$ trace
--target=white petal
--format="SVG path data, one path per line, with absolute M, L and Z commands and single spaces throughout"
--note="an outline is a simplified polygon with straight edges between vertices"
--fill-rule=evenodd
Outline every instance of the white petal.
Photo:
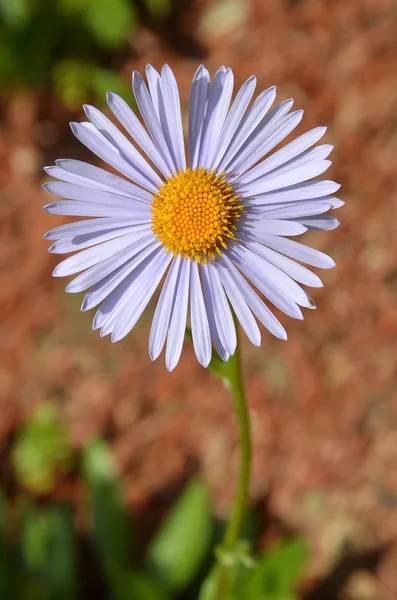
M 296 111 L 284 117 L 285 110 L 279 113 L 275 113 L 273 117 L 269 113 L 269 121 L 258 136 L 250 143 L 246 147 L 232 164 L 227 169 L 233 171 L 233 178 L 237 178 L 249 169 L 265 155 L 270 151 L 297 127 L 303 117 L 303 110 Z
M 202 166 L 208 169 L 213 169 L 213 159 L 220 137 L 232 95 L 234 78 L 231 69 L 224 71 L 219 70 L 216 74 L 209 93 L 207 106 L 203 126 L 202 137 L 200 147 L 198 166 Z
M 217 260 L 214 265 L 219 275 L 221 281 L 224 287 L 228 298 L 232 306 L 237 318 L 246 334 L 248 338 L 254 345 L 259 346 L 261 341 L 261 335 L 257 324 L 249 308 L 246 303 L 239 287 L 235 282 L 228 269 L 227 265 L 221 260 Z
M 112 264 L 106 261 L 89 269 L 77 277 L 67 286 L 66 291 L 69 292 L 81 291 L 91 286 L 91 288 L 84 298 L 81 308 L 82 311 L 87 311 L 101 303 L 104 299 L 110 295 L 117 286 L 146 260 L 153 253 L 159 254 L 159 243 L 150 239 L 141 240 L 140 246 L 136 245 L 133 249 L 129 249 L 124 252 L 124 256 L 120 253 L 115 256 Z
M 222 345 L 230 355 L 234 354 L 237 343 L 237 337 L 233 318 L 226 295 L 214 265 L 210 263 L 207 263 L 202 266 L 203 282 L 204 285 L 204 276 L 207 276 L 207 283 L 210 289 L 213 303 L 215 320 L 218 332 Z
M 168 65 L 164 65 L 161 74 L 161 78 L 160 87 L 161 91 L 160 102 L 160 123 L 161 123 L 176 170 L 179 171 L 186 169 L 186 160 L 184 142 L 179 94 L 177 83 L 174 74 Z
M 207 367 L 211 359 L 212 353 L 211 337 L 207 314 L 205 307 L 202 289 L 199 275 L 198 266 L 196 262 L 192 260 L 190 276 L 190 316 L 193 344 L 197 358 L 200 363 L 203 367 Z
M 66 291 L 70 293 L 77 293 L 89 288 L 110 275 L 115 272 L 127 262 L 134 263 L 135 257 L 139 254 L 143 255 L 146 248 L 151 245 L 155 248 L 158 246 L 158 242 L 153 240 L 153 236 L 147 235 L 136 239 L 129 247 L 123 248 L 102 261 L 89 268 L 72 280 L 66 287 Z
M 58 159 L 55 164 L 61 169 L 61 172 L 57 171 L 57 174 L 53 176 L 66 182 L 79 184 L 91 188 L 96 188 L 148 202 L 152 202 L 152 194 L 149 192 L 116 175 L 98 167 L 78 160 L 70 159 Z
M 88 148 L 97 156 L 106 162 L 111 166 L 130 179 L 144 188 L 156 194 L 157 188 L 152 184 L 146 183 L 146 180 L 142 178 L 137 170 L 121 156 L 120 152 L 105 139 L 97 130 L 93 131 L 92 129 L 87 127 L 82 123 L 72 123 L 70 125 L 73 132 L 77 139 Z
M 332 230 L 338 227 L 340 223 L 338 219 L 330 215 L 323 215 L 317 216 L 306 217 L 303 219 L 299 219 L 299 223 L 303 224 L 306 227 L 311 230 Z
M 217 322 L 215 314 L 215 299 L 212 292 L 207 271 L 202 264 L 199 268 L 201 274 L 204 302 L 213 343 L 218 354 L 222 360 L 227 361 L 230 356 L 221 339 L 219 329 L 219 325 Z
M 302 288 L 283 270 L 274 264 L 276 261 L 271 262 L 265 257 L 266 251 L 262 252 L 263 245 L 252 241 L 247 241 L 246 245 L 248 249 L 255 253 L 256 257 L 264 260 L 262 267 L 266 272 L 266 276 L 271 284 L 276 288 L 286 297 L 303 307 L 310 308 L 307 297 Z M 258 262 L 256 266 L 260 267 L 260 262 Z
M 243 175 L 239 181 L 242 185 L 248 183 L 286 163 L 300 154 L 318 142 L 325 133 L 327 128 L 325 127 L 318 127 L 300 136 L 282 148 Z
M 261 93 L 250 108 L 238 127 L 236 132 L 231 142 L 218 167 L 218 171 L 222 171 L 239 152 L 241 148 L 246 141 L 256 129 L 261 122 L 273 103 L 276 95 L 276 87 L 274 86 Z
M 145 69 L 150 95 L 153 105 L 155 111 L 158 119 L 160 122 L 160 74 L 152 65 L 148 64 Z
M 280 270 L 270 269 L 268 263 L 248 249 L 240 245 L 234 244 L 230 244 L 228 254 L 233 261 L 240 269 L 265 296 L 278 308 L 293 318 L 302 319 L 303 317 L 301 312 L 295 301 L 297 295 L 291 290 L 291 286 L 285 285 L 279 281 Z M 276 236 L 272 236 L 276 239 L 281 239 Z
M 149 223 L 150 221 L 147 210 L 141 209 L 138 210 L 134 205 L 131 209 L 103 204 L 98 204 L 90 202 L 67 200 L 52 202 L 42 208 L 50 214 L 69 216 L 90 217 L 124 217 L 127 219 L 134 219 L 134 224 L 143 223 Z
M 138 199 L 119 195 L 113 192 L 90 188 L 75 184 L 58 181 L 51 181 L 43 183 L 43 188 L 54 195 L 71 200 L 76 200 L 84 202 L 90 202 L 94 204 L 102 204 L 114 207 L 125 209 L 130 212 L 136 210 L 138 214 L 146 212 L 150 219 L 150 208 L 149 204 Z
M 117 342 L 126 336 L 135 325 L 151 299 L 167 268 L 172 257 L 164 252 L 159 251 L 159 255 L 157 259 L 152 261 L 137 278 L 136 277 L 131 285 L 122 310 L 118 312 L 118 318 L 113 321 L 111 335 L 112 342 Z
M 175 293 L 175 301 L 173 305 L 172 314 L 167 338 L 166 353 L 165 357 L 167 370 L 171 371 L 175 368 L 179 361 L 183 345 L 186 327 L 187 314 L 189 294 L 189 287 L 191 260 L 182 259 L 181 261 Z
M 120 156 L 126 160 L 134 169 L 136 173 L 134 180 L 144 188 L 156 193 L 158 187 L 163 181 L 135 147 L 104 114 L 93 106 L 84 105 L 84 109 L 87 116 L 91 122 L 101 134 L 109 140 L 120 152 Z
M 287 336 L 286 332 L 284 328 L 258 295 L 252 288 L 233 263 L 225 252 L 220 259 L 225 263 L 230 273 L 248 305 L 260 321 L 272 334 L 281 339 L 286 340 Z
M 136 101 L 142 116 L 159 152 L 165 161 L 169 169 L 174 172 L 174 166 L 160 123 L 153 105 L 152 100 L 145 84 L 141 76 L 138 72 L 134 71 L 132 81 L 133 89 Z
M 249 242 L 249 247 L 257 254 L 276 267 L 280 269 L 290 277 L 296 281 L 310 287 L 324 287 L 319 277 L 298 263 L 283 255 L 261 244 L 258 237 L 258 242 Z
M 325 160 L 311 162 L 306 165 L 290 169 L 284 173 L 273 172 L 253 182 L 237 188 L 238 192 L 243 196 L 255 196 L 267 192 L 276 190 L 309 180 L 325 172 L 331 164 L 331 161 Z
M 313 169 L 312 164 L 318 161 L 320 163 L 318 168 L 320 168 L 322 162 L 329 154 L 334 147 L 330 145 L 323 145 L 311 149 L 298 155 L 298 156 L 278 167 L 248 183 L 242 183 L 246 176 L 244 175 L 238 180 L 237 185 L 239 190 L 251 189 L 251 186 L 255 186 L 262 182 L 265 183 L 277 177 L 281 179 L 282 174 L 290 177 L 291 171 L 296 171 L 299 167 L 302 169 L 309 167 Z M 323 172 L 330 166 L 331 162 L 327 160 L 327 165 L 322 165 L 325 167 Z M 292 183 L 285 183 L 284 187 Z M 295 182 L 305 181 L 301 179 Z M 306 177 L 308 180 L 310 177 Z M 316 174 L 321 174 L 320 172 Z
M 43 237 L 44 239 L 55 240 L 65 240 L 73 238 L 92 234 L 94 237 L 98 232 L 100 233 L 105 230 L 123 228 L 134 224 L 134 219 L 116 218 L 100 218 L 98 219 L 92 219 L 65 224 L 48 231 Z
M 326 202 L 329 204 L 330 204 L 331 209 L 336 209 L 341 207 L 345 205 L 345 201 L 335 197 L 323 197 L 325 198 L 321 198 L 321 200 Z
M 219 142 L 218 147 L 214 156 L 213 163 L 214 168 L 216 168 L 223 157 L 232 139 L 251 100 L 256 86 L 256 77 L 252 76 L 246 81 L 240 89 L 234 101 L 223 127 Z
M 263 156 L 264 152 L 261 152 L 254 162 L 248 160 L 269 137 L 272 133 L 279 131 L 279 127 L 283 124 L 285 115 L 289 112 L 293 104 L 293 100 L 289 99 L 281 103 L 271 110 L 260 122 L 247 139 L 241 146 L 237 152 L 234 152 L 234 157 L 225 167 L 226 171 L 233 172 L 234 181 L 253 164 Z M 242 162 L 244 168 L 240 169 L 239 166 Z
M 126 102 L 119 96 L 113 93 L 107 92 L 107 100 L 108 104 L 113 113 L 129 134 L 145 153 L 148 157 L 165 177 L 171 176 L 172 172 L 158 150 L 136 115 Z
M 274 235 L 288 235 L 286 236 L 300 235 L 308 230 L 302 225 L 293 221 L 283 220 L 279 220 L 264 218 L 259 220 L 254 218 L 246 220 L 246 227 L 244 227 L 243 231 L 249 231 L 253 230 L 258 237 L 263 234 Z
M 161 291 L 152 322 L 149 339 L 149 353 L 151 360 L 157 359 L 163 348 L 169 327 L 173 305 L 175 297 L 175 292 L 179 271 L 181 259 L 178 254 L 172 262 L 172 263 Z
M 196 168 L 199 156 L 200 143 L 210 84 L 210 78 L 207 70 L 202 64 L 197 70 L 194 76 L 192 83 L 190 95 L 189 114 L 189 131 L 188 135 L 189 143 L 189 150 L 190 164 L 191 168 Z
M 137 238 L 141 238 L 147 233 L 151 234 L 151 225 L 135 225 L 116 228 L 105 229 L 92 233 L 79 235 L 69 238 L 55 241 L 48 250 L 48 252 L 56 254 L 63 254 L 80 250 L 129 234 L 135 234 Z
M 335 192 L 340 188 L 340 184 L 327 180 L 322 181 L 316 181 L 298 184 L 285 188 L 281 190 L 258 195 L 254 197 L 252 203 L 256 205 L 269 204 L 280 202 L 287 202 L 307 200 L 326 196 Z
M 263 236 L 261 242 L 265 245 L 292 258 L 313 266 L 327 269 L 335 266 L 335 262 L 327 255 L 317 250 L 308 247 L 295 241 L 276 236 Z
M 325 196 L 324 201 L 309 201 L 285 203 L 273 204 L 269 205 L 269 209 L 265 206 L 259 207 L 263 209 L 260 214 L 263 217 L 271 219 L 289 219 L 303 217 L 325 213 L 332 208 Z
M 84 250 L 66 259 L 57 265 L 52 275 L 56 277 L 61 277 L 79 272 L 88 268 L 106 259 L 120 250 L 129 246 L 136 241 L 136 234 L 128 234 L 123 236 Z
M 134 271 L 127 279 L 128 290 L 124 295 L 121 301 L 112 312 L 112 318 L 106 321 L 104 334 L 111 333 L 112 342 L 118 341 L 127 335 L 135 325 L 152 297 L 172 258 L 171 254 L 166 254 L 163 248 L 159 248 L 157 256 L 153 253 L 149 258 L 151 259 L 145 266 L 137 276 Z M 105 301 L 99 310 L 101 310 L 103 306 L 106 313 L 105 306 L 111 297 L 110 295 Z

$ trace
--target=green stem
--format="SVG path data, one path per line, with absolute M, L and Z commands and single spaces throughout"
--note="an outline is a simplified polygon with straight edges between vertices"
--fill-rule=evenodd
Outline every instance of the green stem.
M 240 445 L 240 467 L 238 485 L 231 518 L 228 525 L 221 548 L 221 552 L 225 553 L 232 552 L 238 540 L 246 509 L 247 503 L 250 477 L 251 455 L 251 442 L 250 423 L 243 382 L 240 347 L 238 340 L 235 354 L 231 356 L 228 362 L 228 376 L 227 380 L 232 393 L 232 398 L 236 411 L 239 429 Z M 214 598 L 217 600 L 226 600 L 227 588 L 227 566 L 221 562 L 218 569 L 218 581 Z

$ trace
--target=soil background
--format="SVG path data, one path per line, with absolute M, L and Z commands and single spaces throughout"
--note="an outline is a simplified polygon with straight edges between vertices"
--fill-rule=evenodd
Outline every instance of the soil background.
M 339 194 L 347 204 L 336 213 L 342 224 L 336 231 L 306 233 L 304 242 L 333 256 L 337 268 L 320 273 L 325 288 L 313 290 L 317 311 L 306 311 L 303 323 L 281 316 L 290 336 L 285 344 L 264 331 L 260 350 L 243 340 L 244 368 L 253 429 L 254 457 L 250 500 L 264 511 L 263 545 L 284 530 L 296 531 L 308 539 L 312 555 L 306 598 L 353 600 L 395 600 L 397 596 L 397 240 L 395 233 L 397 218 L 397 6 L 390 0 L 202 0 L 177 7 L 172 20 L 160 27 L 148 22 L 141 25 L 120 68 L 128 80 L 132 69 L 143 70 L 148 61 L 158 68 L 168 61 L 178 78 L 185 119 L 187 114 L 190 80 L 201 61 L 213 73 L 222 64 L 233 67 L 237 89 L 252 73 L 258 77 L 258 91 L 277 83 L 279 101 L 292 96 L 306 114 L 297 134 L 318 125 L 329 125 L 324 141 L 335 145 L 329 177 L 343 183 Z M 58 157 L 92 159 L 71 135 L 67 121 L 83 118 L 83 112 L 74 115 L 61 108 L 50 92 L 39 95 L 19 94 L 1 105 L 0 154 L 0 455 L 5 462 L 14 429 L 27 418 L 37 403 L 47 400 L 59 404 L 75 449 L 97 433 L 109 440 L 119 464 L 128 504 L 146 521 L 170 502 L 181 483 L 194 472 L 201 472 L 210 487 L 218 515 L 225 515 L 230 507 L 238 465 L 237 432 L 228 394 L 217 380 L 198 364 L 187 341 L 177 369 L 169 375 L 161 358 L 152 364 L 146 351 L 153 304 L 126 340 L 114 345 L 91 330 L 92 314 L 80 313 L 81 295 L 65 295 L 65 281 L 50 277 L 58 258 L 49 254 L 42 234 L 62 221 L 40 210 L 50 199 L 40 185 L 45 179 L 41 168 Z M 79 481 L 60 485 L 55 494 L 79 503 Z

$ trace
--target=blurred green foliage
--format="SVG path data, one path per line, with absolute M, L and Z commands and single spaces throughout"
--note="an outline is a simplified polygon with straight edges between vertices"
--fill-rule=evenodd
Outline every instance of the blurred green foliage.
M 143 545 L 138 521 L 133 519 L 126 507 L 117 466 L 107 444 L 102 440 L 93 440 L 78 454 L 69 446 L 67 434 L 55 406 L 46 403 L 39 406 L 17 433 L 12 450 L 12 459 L 16 483 L 23 486 L 12 501 L 0 493 L 0 583 L 1 597 L 25 600 L 76 600 L 93 597 L 114 600 L 165 600 L 212 599 L 211 591 L 217 570 L 210 570 L 223 527 L 213 517 L 209 493 L 201 479 L 193 479 L 178 496 L 150 541 Z M 218 557 L 227 564 L 227 600 L 298 600 L 296 589 L 301 580 L 307 559 L 306 545 L 298 538 L 286 540 L 264 554 L 252 554 L 251 547 L 255 546 L 258 535 L 255 514 L 251 513 L 246 520 L 245 537 L 231 555 Z M 76 516 L 73 506 L 50 499 L 59 479 L 74 465 L 74 477 L 80 476 L 86 499 Z M 95 578 L 94 591 L 90 591 L 85 581 Z
M 67 471 L 71 465 L 72 455 L 67 436 L 55 404 L 44 403 L 34 412 L 31 418 L 17 433 L 11 456 L 16 475 L 21 484 L 33 492 L 42 493 L 50 491 L 55 484 L 57 473 Z
M 35 89 L 52 88 L 64 104 L 71 109 L 77 108 L 90 96 L 103 100 L 105 92 L 110 89 L 127 98 L 130 93 L 128 83 L 112 70 L 111 65 L 115 52 L 126 50 L 139 24 L 139 14 L 134 0 L 0 0 L 0 88 L 3 94 L 19 88 L 31 88 Z M 170 0 L 143 0 L 143 5 L 154 20 L 164 18 L 169 12 L 171 7 Z

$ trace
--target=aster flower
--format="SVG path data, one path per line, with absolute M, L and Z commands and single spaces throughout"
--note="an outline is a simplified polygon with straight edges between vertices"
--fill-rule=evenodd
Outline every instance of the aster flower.
M 256 84 L 255 76 L 245 81 L 232 103 L 233 75 L 231 69 L 219 68 L 211 84 L 208 71 L 201 65 L 192 79 L 188 128 L 188 162 L 186 156 L 177 83 L 170 67 L 165 64 L 160 75 L 150 64 L 146 70 L 148 88 L 138 71 L 133 73 L 132 84 L 135 98 L 146 128 L 124 100 L 110 92 L 107 97 L 109 108 L 131 138 L 120 131 L 109 118 L 92 106 L 84 106 L 89 122 L 71 123 L 73 134 L 98 157 L 118 172 L 121 176 L 78 160 L 62 159 L 44 170 L 58 180 L 45 183 L 44 188 L 61 199 L 44 207 L 48 213 L 89 218 L 57 227 L 43 237 L 54 241 L 49 251 L 60 254 L 79 251 L 60 263 L 52 273 L 58 277 L 81 273 L 67 285 L 66 291 L 74 293 L 88 290 L 82 305 L 83 312 L 99 305 L 92 327 L 117 342 L 131 331 L 157 290 L 161 286 L 149 337 L 149 357 L 156 359 L 166 344 L 166 366 L 171 371 L 177 364 L 181 354 L 186 325 L 189 318 L 195 352 L 200 363 L 206 367 L 211 358 L 213 344 L 222 360 L 227 360 L 236 350 L 236 333 L 232 310 L 251 342 L 260 346 L 261 337 L 257 320 L 278 338 L 287 339 L 286 331 L 264 301 L 269 302 L 292 318 L 303 319 L 300 307 L 314 308 L 313 300 L 301 286 L 322 287 L 320 278 L 300 263 L 322 268 L 335 266 L 331 258 L 290 238 L 309 230 L 328 230 L 337 227 L 338 221 L 326 212 L 342 205 L 343 201 L 331 196 L 341 186 L 331 181 L 311 180 L 325 172 L 331 163 L 327 158 L 333 147 L 327 144 L 313 147 L 326 132 L 325 126 L 312 129 L 269 156 L 270 152 L 301 122 L 303 110 L 291 112 L 293 100 L 286 100 L 271 109 L 276 95 L 275 86 L 265 90 L 251 103 Z

